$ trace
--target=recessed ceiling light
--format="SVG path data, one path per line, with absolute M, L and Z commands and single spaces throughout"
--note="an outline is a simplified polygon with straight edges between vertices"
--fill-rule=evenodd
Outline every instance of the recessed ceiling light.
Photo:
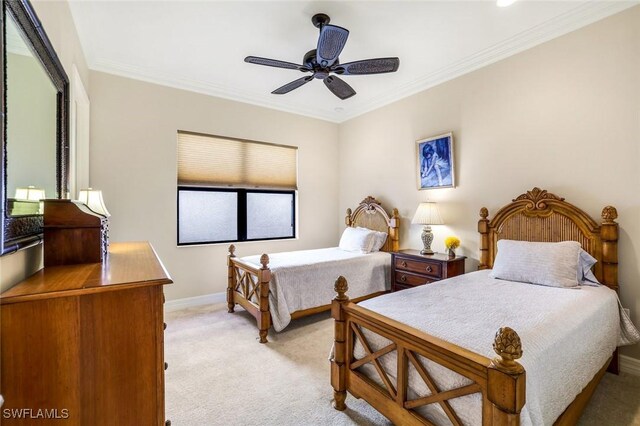
M 506 7 L 511 5 L 517 0 L 497 0 L 497 6 L 500 7 Z

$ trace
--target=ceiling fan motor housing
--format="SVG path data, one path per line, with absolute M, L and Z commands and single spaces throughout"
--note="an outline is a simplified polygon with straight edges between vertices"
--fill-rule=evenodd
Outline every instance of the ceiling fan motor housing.
M 329 16 L 323 13 L 319 13 L 314 15 L 311 19 L 311 20 L 313 24 L 316 28 L 319 28 L 323 25 L 329 24 L 330 20 Z

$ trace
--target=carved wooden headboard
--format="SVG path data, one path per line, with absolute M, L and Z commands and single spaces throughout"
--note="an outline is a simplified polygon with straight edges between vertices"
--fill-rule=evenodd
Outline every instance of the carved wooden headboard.
M 368 196 L 357 206 L 353 212 L 349 207 L 346 212 L 345 225 L 352 227 L 364 227 L 381 232 L 385 232 L 389 235 L 381 251 L 395 251 L 399 250 L 399 217 L 398 210 L 394 208 L 391 217 L 374 197 Z
M 617 253 L 618 225 L 615 221 L 618 215 L 615 207 L 607 206 L 602 211 L 602 221 L 600 225 L 583 211 L 560 197 L 536 187 L 519 196 L 500 209 L 490 221 L 488 217 L 488 209 L 483 207 L 480 211 L 481 218 L 478 223 L 478 231 L 481 235 L 480 254 L 480 269 L 492 268 L 497 251 L 497 241 L 503 239 L 544 242 L 576 241 L 598 261 L 594 267 L 594 274 L 600 282 L 615 290 L 618 290 L 618 258 Z

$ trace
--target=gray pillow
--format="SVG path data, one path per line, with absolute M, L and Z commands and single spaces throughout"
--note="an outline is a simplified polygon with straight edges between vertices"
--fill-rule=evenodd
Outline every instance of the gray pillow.
M 499 240 L 497 246 L 498 250 L 490 276 L 494 278 L 556 287 L 569 288 L 577 287 L 582 278 L 582 274 L 578 275 L 581 246 L 578 242 L 572 241 L 553 243 L 533 242 L 506 240 Z
M 593 257 L 589 253 L 582 249 L 580 253 L 580 257 L 579 261 L 578 272 L 580 279 L 580 284 L 583 285 L 593 286 L 597 286 L 601 285 L 593 273 L 591 267 L 598 261 Z
M 375 252 L 380 251 L 380 250 L 384 245 L 386 241 L 388 234 L 385 232 L 378 231 L 363 227 L 357 227 L 357 229 L 362 229 L 373 232 L 375 233 L 373 246 L 371 250 L 371 252 Z

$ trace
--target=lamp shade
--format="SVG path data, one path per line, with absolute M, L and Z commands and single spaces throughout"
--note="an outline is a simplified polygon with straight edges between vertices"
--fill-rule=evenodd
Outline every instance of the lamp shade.
M 17 200 L 24 201 L 37 201 L 45 199 L 45 190 L 40 188 L 36 188 L 35 186 L 27 186 L 29 187 L 16 188 L 15 197 L 13 197 Z
M 91 188 L 83 189 L 79 190 L 78 201 L 79 201 L 87 205 L 93 212 L 97 213 L 106 217 L 110 217 L 110 214 L 106 208 L 102 196 L 102 192 L 99 190 L 95 190 Z
M 434 202 L 424 202 L 420 203 L 412 220 L 412 224 L 436 225 L 440 225 L 444 224 L 436 203 Z

